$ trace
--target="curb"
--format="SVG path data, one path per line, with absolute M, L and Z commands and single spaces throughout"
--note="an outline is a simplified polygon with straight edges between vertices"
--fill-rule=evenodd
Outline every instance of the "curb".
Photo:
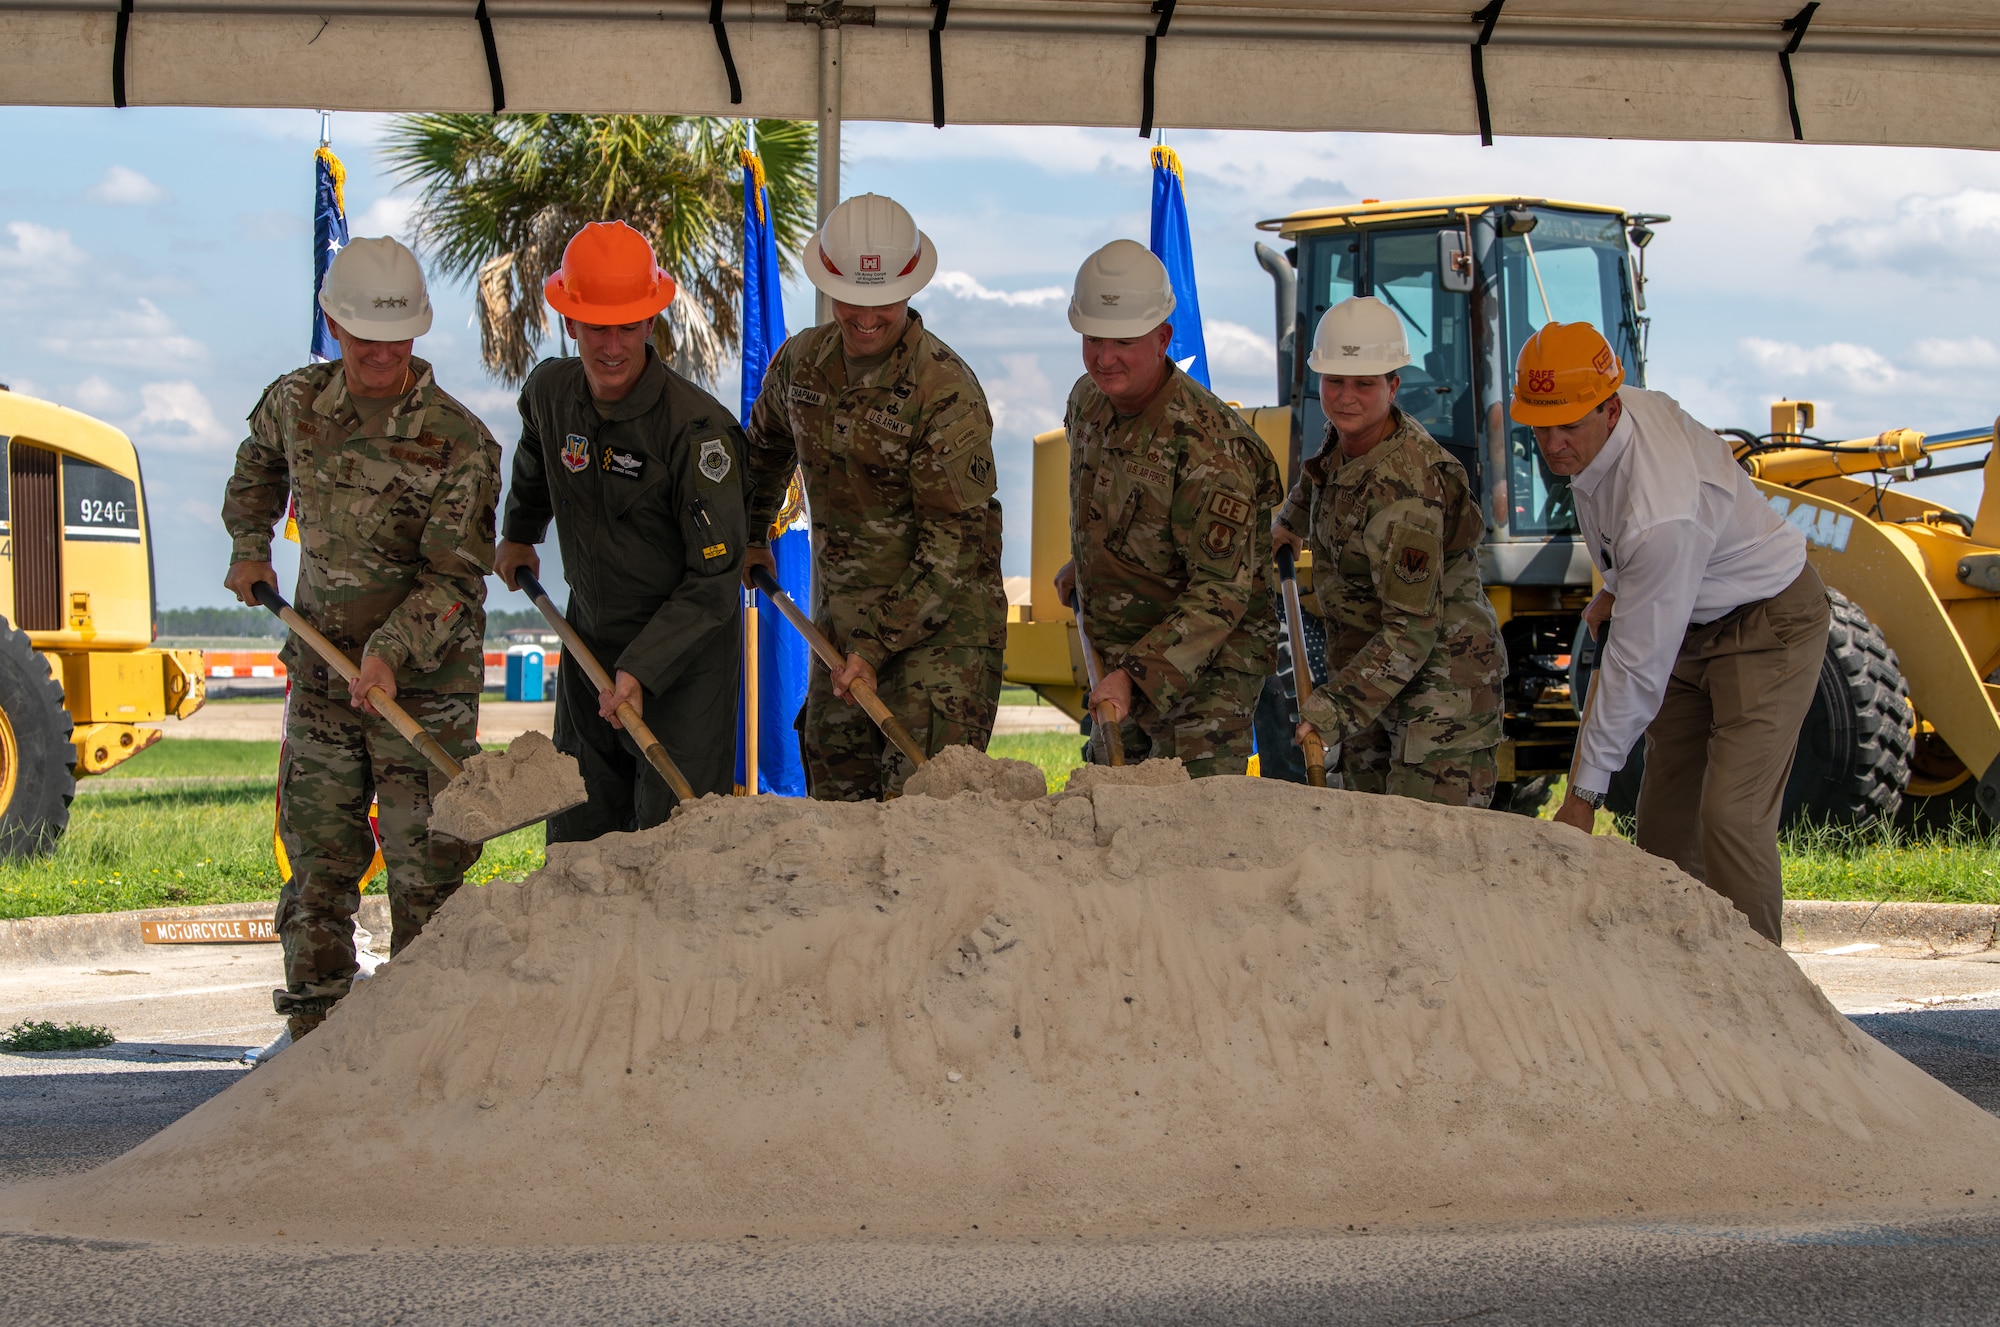
M 62 964 L 185 947 L 174 945 L 148 945 L 141 939 L 141 924 L 150 921 L 190 921 L 271 917 L 276 901 L 253 902 L 176 908 L 162 908 L 100 914 L 79 914 L 0 921 L 0 965 L 35 965 Z M 363 895 L 356 924 L 386 941 L 391 926 L 386 895 Z
M 1870 941 L 1886 948 L 1939 952 L 1990 951 L 2000 939 L 2000 906 L 1898 902 L 1788 900 L 1784 903 L 1783 932 L 1787 949 L 1814 950 Z

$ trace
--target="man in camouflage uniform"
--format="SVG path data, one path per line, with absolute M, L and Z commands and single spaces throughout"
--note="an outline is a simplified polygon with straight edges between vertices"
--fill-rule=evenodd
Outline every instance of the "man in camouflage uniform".
M 1501 682 L 1505 668 L 1496 618 L 1480 584 L 1476 556 L 1486 525 L 1462 466 L 1393 403 L 1400 383 L 1396 370 L 1410 362 L 1399 316 L 1371 296 L 1346 300 L 1324 314 L 1309 365 L 1317 374 L 1329 424 L 1326 442 L 1303 470 L 1278 518 L 1275 539 L 1312 552 L 1314 597 L 1328 630 L 1327 660 L 1334 673 L 1301 704 L 1300 738 L 1314 729 L 1331 750 L 1338 746 L 1345 787 L 1455 805 L 1489 806 L 1497 777 L 1493 751 L 1501 737 Z
M 1065 420 L 1070 448 L 1073 559 L 1057 575 L 1058 595 L 1075 608 L 1107 671 L 1088 699 L 1092 711 L 1111 702 L 1128 759 L 1180 757 L 1193 777 L 1245 773 L 1253 747 L 1253 713 L 1264 676 L 1272 670 L 1278 631 L 1272 597 L 1270 513 L 1283 494 L 1269 449 L 1237 413 L 1185 374 L 1167 358 L 1174 298 L 1165 267 L 1135 241 L 1118 240 L 1093 254 L 1080 271 L 1068 317 L 1082 335 L 1086 374 L 1071 390 Z M 1090 745 L 1093 762 L 1109 760 L 1103 737 Z
M 479 420 L 435 385 L 430 365 L 411 356 L 412 339 L 430 329 L 431 310 L 416 258 L 392 239 L 358 239 L 339 253 L 319 297 L 343 357 L 288 373 L 268 387 L 252 413 L 222 508 L 233 551 L 225 586 L 252 605 L 257 583 L 277 584 L 269 553 L 273 528 L 291 498 L 301 545 L 295 609 L 361 666 L 359 679 L 348 684 L 296 636 L 281 653 L 291 679 L 280 780 L 279 832 L 293 871 L 280 896 L 275 922 L 285 951 L 286 986 L 273 997 L 295 1040 L 310 1031 L 349 989 L 357 968 L 353 937 L 360 883 L 377 850 L 367 813 L 376 802 L 392 919 L 391 954 L 406 946 L 461 883 L 480 848 L 429 832 L 432 797 L 447 780 L 379 715 L 365 694 L 379 686 L 461 761 L 476 751 L 478 700 L 483 681 L 484 575 L 492 560 L 500 449 Z
M 837 672 L 815 669 L 799 726 L 810 794 L 824 800 L 867 800 L 898 794 L 913 767 L 851 699 L 850 685 L 868 684 L 929 755 L 955 744 L 986 748 L 998 705 L 1007 610 L 1000 568 L 1001 516 L 987 405 L 973 372 L 906 305 L 935 272 L 936 253 L 905 210 L 887 198 L 867 194 L 839 205 L 804 249 L 806 274 L 833 299 L 834 321 L 788 339 L 766 376 L 749 424 L 752 550 L 745 563 L 772 566 L 767 537 L 795 469 L 801 469 L 813 522 L 818 625 L 847 659 Z

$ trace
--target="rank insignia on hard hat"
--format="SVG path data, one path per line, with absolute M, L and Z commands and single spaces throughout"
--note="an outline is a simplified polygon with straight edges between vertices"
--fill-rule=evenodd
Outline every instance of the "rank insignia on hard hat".
M 1428 551 L 1422 548 L 1407 545 L 1402 548 L 1394 566 L 1395 574 L 1407 584 L 1420 584 L 1428 578 L 1430 569 L 1430 559 Z
M 720 438 L 703 440 L 698 461 L 698 469 L 709 482 L 720 484 L 729 474 L 732 467 L 732 460 L 725 445 Z
M 559 457 L 566 469 L 573 473 L 580 473 L 589 465 L 589 440 L 582 435 L 570 434 L 565 436 Z
M 634 453 L 607 447 L 602 452 L 602 467 L 606 473 L 631 480 L 642 479 L 645 457 Z

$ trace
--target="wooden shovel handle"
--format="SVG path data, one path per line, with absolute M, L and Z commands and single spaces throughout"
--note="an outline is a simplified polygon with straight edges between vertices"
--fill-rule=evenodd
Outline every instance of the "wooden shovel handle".
M 1313 686 L 1310 662 L 1307 654 L 1301 609 L 1296 582 L 1293 551 L 1287 546 L 1279 545 L 1275 552 L 1292 653 L 1292 683 L 1295 706 L 1302 713 L 1303 700 Z M 1300 745 L 1305 759 L 1309 785 L 1316 787 L 1327 787 L 1326 754 L 1324 742 L 1316 732 L 1310 732 Z
M 358 677 L 358 670 L 344 654 L 291 607 L 269 582 L 258 582 L 253 588 L 253 596 L 327 661 L 344 680 L 351 682 Z M 453 757 L 380 687 L 370 687 L 365 696 L 393 728 L 450 778 L 458 778 L 463 768 Z
M 1119 723 L 1114 705 L 1107 699 L 1092 710 L 1097 727 L 1104 732 L 1108 759 L 1111 766 L 1124 767 L 1125 760 Z M 1085 666 L 1087 685 L 1093 693 L 1103 681 L 1102 663 L 1084 627 L 1081 598 L 1078 594 L 1074 617 Z
M 614 690 L 614 682 L 568 622 L 556 609 L 537 577 L 524 567 L 516 571 L 516 586 L 527 594 L 598 691 Z M 691 786 L 641 716 L 636 706 L 622 701 L 616 711 L 617 717 L 631 735 L 648 761 L 663 778 L 681 801 L 691 802 L 696 798 Z
M 752 582 L 773 602 L 831 671 L 836 671 L 845 666 L 845 658 L 778 584 L 766 568 L 759 566 L 751 569 Z M 850 685 L 850 692 L 886 736 L 918 767 L 925 765 L 928 759 L 913 737 L 867 684 L 858 681 Z

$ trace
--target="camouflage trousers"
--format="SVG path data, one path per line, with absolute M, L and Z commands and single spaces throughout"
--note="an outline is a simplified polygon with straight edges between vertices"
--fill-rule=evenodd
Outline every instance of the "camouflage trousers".
M 1127 764 L 1155 758 L 1181 758 L 1191 778 L 1246 774 L 1254 743 L 1254 711 L 1264 678 L 1257 674 L 1214 668 L 1200 675 L 1190 693 L 1164 714 L 1152 708 L 1151 703 L 1135 688 L 1133 709 L 1118 726 Z M 1091 764 L 1110 763 L 1103 733 L 1093 733 L 1087 752 Z
M 1346 790 L 1388 794 L 1446 805 L 1490 807 L 1498 775 L 1494 753 L 1499 737 L 1497 688 L 1476 688 L 1471 694 L 1475 711 L 1489 699 L 1491 720 L 1444 732 L 1461 740 L 1442 746 L 1427 740 L 1431 727 L 1408 724 L 1386 726 L 1381 720 L 1343 741 L 1339 761 Z
M 392 923 L 391 955 L 414 939 L 480 856 L 480 846 L 429 833 L 432 798 L 449 781 L 383 719 L 352 710 L 343 693 L 335 699 L 295 686 L 288 699 L 280 777 L 279 833 L 292 869 L 281 891 L 275 921 L 284 953 L 286 988 L 274 993 L 274 1007 L 281 1015 L 322 1014 L 348 992 L 357 969 L 353 921 L 360 902 L 359 884 L 377 849 L 368 818 L 371 799 L 376 805 Z M 410 691 L 396 699 L 451 754 L 462 761 L 476 752 L 477 695 Z
M 878 675 L 878 696 L 929 757 L 952 745 L 968 745 L 984 752 L 990 739 L 1001 687 L 1002 650 L 989 647 L 919 647 L 893 655 Z M 808 695 L 798 722 L 809 796 L 823 801 L 864 801 L 898 796 L 914 767 L 858 704 L 834 697 L 828 671 L 815 660 Z

